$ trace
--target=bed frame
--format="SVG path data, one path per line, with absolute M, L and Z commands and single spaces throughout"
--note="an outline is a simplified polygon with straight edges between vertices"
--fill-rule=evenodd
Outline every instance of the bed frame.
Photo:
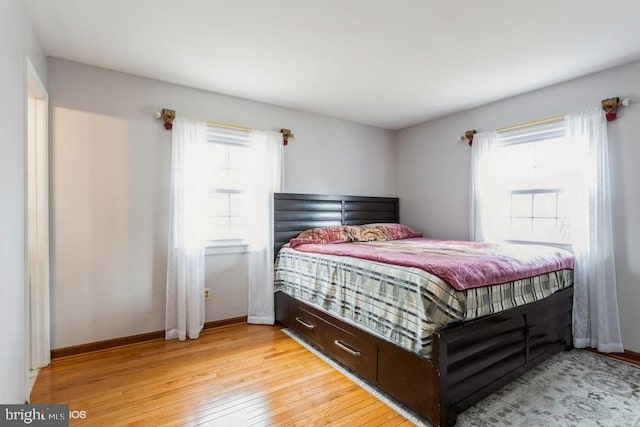
M 556 293 L 546 299 L 481 318 L 448 326 L 432 335 L 433 348 L 432 359 L 428 360 L 328 314 L 281 292 L 275 294 L 276 319 L 305 338 L 333 358 L 437 427 L 454 425 L 459 414 L 557 352 L 572 348 L 571 320 L 573 289 L 569 288 Z M 398 198 L 295 194 L 275 193 L 274 198 L 275 254 L 289 240 L 305 229 L 313 227 L 399 221 Z

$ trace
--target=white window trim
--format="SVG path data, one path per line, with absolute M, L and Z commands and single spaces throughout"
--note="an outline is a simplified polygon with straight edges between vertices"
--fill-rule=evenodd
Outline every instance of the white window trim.
M 249 245 L 247 241 L 242 239 L 221 239 L 219 240 L 210 240 L 206 242 L 205 249 L 205 255 L 229 254 L 240 253 L 249 253 Z
M 549 246 L 558 248 L 566 250 L 573 253 L 573 245 L 568 243 L 562 243 L 550 241 L 539 241 L 527 240 L 507 239 L 506 242 L 509 243 L 517 244 L 538 245 Z

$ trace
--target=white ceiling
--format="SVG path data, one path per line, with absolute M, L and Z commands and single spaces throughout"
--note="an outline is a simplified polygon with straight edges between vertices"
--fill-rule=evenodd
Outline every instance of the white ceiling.
M 640 59 L 640 0 L 232 0 L 26 0 L 35 28 L 48 55 L 138 75 L 390 129 L 398 129 L 461 110 L 635 60 Z

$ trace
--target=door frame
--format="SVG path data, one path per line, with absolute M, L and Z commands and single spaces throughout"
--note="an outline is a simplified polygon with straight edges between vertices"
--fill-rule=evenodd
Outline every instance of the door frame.
M 26 58 L 25 99 L 25 233 L 25 353 L 27 403 L 39 368 L 46 366 L 50 363 L 50 304 L 49 300 L 50 270 L 49 209 L 49 108 L 48 93 L 29 57 Z M 35 123 L 32 108 L 35 109 Z

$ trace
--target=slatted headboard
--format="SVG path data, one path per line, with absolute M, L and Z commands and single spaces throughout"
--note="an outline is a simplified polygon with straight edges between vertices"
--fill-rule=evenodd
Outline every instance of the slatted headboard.
M 279 249 L 291 239 L 297 236 L 301 232 L 309 228 L 342 225 L 357 225 L 382 222 L 399 223 L 399 198 L 351 196 L 341 196 L 306 194 L 274 193 L 274 255 L 278 253 Z

